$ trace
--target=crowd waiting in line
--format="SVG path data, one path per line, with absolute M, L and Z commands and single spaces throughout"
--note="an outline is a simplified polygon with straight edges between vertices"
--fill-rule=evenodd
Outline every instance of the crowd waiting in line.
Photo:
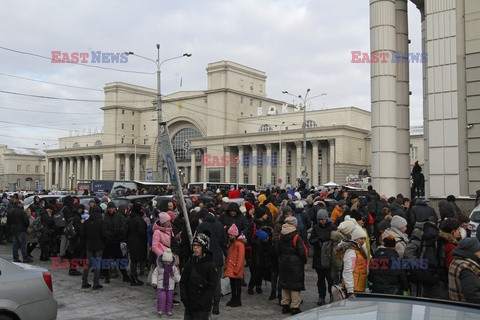
M 107 284 L 121 272 L 123 281 L 133 286 L 144 285 L 139 278 L 148 272 L 147 280 L 157 291 L 157 311 L 159 315 L 173 315 L 174 295 L 178 292 L 185 309 L 185 319 L 208 319 L 210 313 L 220 314 L 221 280 L 228 277 L 232 295 L 226 306 L 234 308 L 242 306 L 242 287 L 246 285 L 246 294 L 262 294 L 264 281 L 271 282 L 268 300 L 277 300 L 283 314 L 301 312 L 301 291 L 305 291 L 305 268 L 311 255 L 311 266 L 317 273 L 318 306 L 332 301 L 332 286 L 337 285 L 345 291 L 347 298 L 364 291 L 396 295 L 408 295 L 480 303 L 480 229 L 473 238 L 468 229 L 469 217 L 458 208 L 452 195 L 440 202 L 438 213 L 422 199 L 407 199 L 400 194 L 395 197 L 381 196 L 370 187 L 367 195 L 361 197 L 344 189 L 324 190 L 305 190 L 301 193 L 294 190 L 268 189 L 259 193 L 243 190 L 217 190 L 216 194 L 199 190 L 185 190 L 184 194 L 196 194 L 187 199 L 188 219 L 194 234 L 193 242 L 189 241 L 184 217 L 173 200 L 152 201 L 144 206 L 137 202 L 117 208 L 108 196 L 92 199 L 86 209 L 75 196 L 66 196 L 60 208 L 37 197 L 25 211 L 17 193 L 9 198 L 4 194 L 2 201 L 8 215 L 0 239 L 12 236 L 14 261 L 20 262 L 18 250 L 22 252 L 23 262 L 32 262 L 31 252 L 40 244 L 40 261 L 60 257 L 67 264 L 70 276 L 82 275 L 82 289 L 90 288 L 89 268 L 79 271 L 74 259 L 88 259 L 90 268 L 94 259 L 113 261 L 128 259 L 128 268 L 98 267 L 93 272 L 93 289 L 101 289 L 100 278 Z M 251 270 L 248 284 L 244 279 L 244 266 Z

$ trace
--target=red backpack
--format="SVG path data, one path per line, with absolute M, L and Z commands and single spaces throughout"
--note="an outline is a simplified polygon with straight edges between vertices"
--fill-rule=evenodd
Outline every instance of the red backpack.
M 309 257 L 309 253 L 308 248 L 303 240 L 302 243 L 307 259 Z M 293 240 L 293 244 L 295 248 L 296 248 L 299 235 L 299 233 L 298 233 L 294 236 Z

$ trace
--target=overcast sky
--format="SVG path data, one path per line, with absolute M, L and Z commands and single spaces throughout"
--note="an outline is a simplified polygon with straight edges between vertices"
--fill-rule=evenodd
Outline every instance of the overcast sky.
M 111 63 L 91 64 L 91 55 L 86 64 L 126 71 L 138 71 L 152 74 L 141 74 L 69 64 L 50 63 L 51 51 L 72 52 L 98 51 L 114 53 L 131 51 L 156 60 L 156 42 L 161 44 L 161 60 L 190 52 L 193 56 L 162 65 L 162 93 L 167 94 L 182 90 L 203 90 L 207 88 L 206 68 L 208 63 L 224 60 L 230 60 L 265 72 L 267 76 L 266 97 L 291 102 L 291 98 L 282 94 L 282 90 L 303 95 L 308 87 L 312 96 L 326 92 L 327 96 L 312 100 L 313 107 L 324 108 L 354 106 L 370 111 L 370 64 L 351 64 L 351 51 L 370 52 L 368 0 L 251 0 L 117 1 L 13 1 L 3 1 L 0 13 L 0 91 L 61 98 L 99 100 L 98 102 L 67 101 L 24 96 L 0 92 L 0 143 L 13 147 L 33 147 L 46 145 L 54 149 L 58 137 L 100 131 L 103 125 L 102 104 L 104 83 L 119 81 L 156 88 L 155 64 L 129 55 L 127 63 Z M 411 98 L 411 125 L 422 125 L 421 64 L 410 64 Z M 420 16 L 418 10 L 409 3 L 410 52 L 420 52 Z M 43 58 L 11 51 L 5 48 L 47 57 Z

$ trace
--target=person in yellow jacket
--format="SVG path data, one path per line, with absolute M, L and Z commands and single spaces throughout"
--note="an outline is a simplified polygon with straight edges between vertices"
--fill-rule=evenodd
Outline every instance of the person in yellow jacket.
M 331 214 L 331 220 L 332 224 L 335 224 L 336 220 L 343 215 L 344 212 L 347 206 L 345 200 L 340 200 L 333 210 Z

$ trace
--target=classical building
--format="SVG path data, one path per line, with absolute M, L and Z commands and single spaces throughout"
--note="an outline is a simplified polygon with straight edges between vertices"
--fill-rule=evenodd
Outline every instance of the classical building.
M 386 58 L 386 63 L 372 63 L 371 69 L 372 153 L 372 178 L 375 188 L 387 194 L 409 193 L 409 187 L 409 68 L 409 63 L 420 62 L 423 66 L 423 88 L 424 140 L 426 196 L 444 197 L 450 194 L 458 196 L 474 196 L 476 191 L 480 189 L 480 8 L 480 0 L 411 0 L 421 12 L 422 42 L 423 53 L 409 53 L 407 0 L 370 0 L 371 54 Z
M 221 61 L 208 64 L 207 71 L 208 83 L 207 90 L 185 91 L 162 95 L 163 120 L 167 122 L 178 166 L 181 171 L 182 182 L 216 181 L 253 183 L 260 187 L 270 184 L 283 186 L 287 183 L 296 184 L 296 179 L 302 171 L 303 107 L 267 98 L 265 73 L 230 61 Z M 164 160 L 157 161 L 157 129 L 156 90 L 125 83 L 115 82 L 104 86 L 105 102 L 103 107 L 104 133 L 59 138 L 59 149 L 48 150 L 47 186 L 56 185 L 61 189 L 74 187 L 78 181 L 101 179 L 124 180 L 154 180 L 169 181 Z M 306 114 L 306 146 L 305 169 L 312 184 L 316 185 L 332 181 L 343 182 L 348 175 L 357 175 L 362 170 L 370 171 L 370 143 L 367 138 L 370 132 L 370 112 L 354 107 L 347 107 L 310 111 L 308 103 Z M 240 164 L 222 161 L 226 159 L 239 159 Z M 162 169 L 158 173 L 158 164 Z
M 45 152 L 36 149 L 22 148 L 10 148 L 5 145 L 0 145 L 0 189 L 12 191 L 19 189 L 29 191 L 37 190 L 39 186 L 41 187 L 45 185 L 44 181 L 46 169 L 45 166 Z

